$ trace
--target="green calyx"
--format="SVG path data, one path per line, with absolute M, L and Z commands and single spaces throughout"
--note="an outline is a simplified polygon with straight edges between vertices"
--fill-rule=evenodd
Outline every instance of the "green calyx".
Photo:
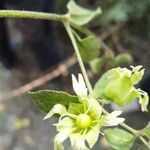
M 141 81 L 144 74 L 144 69 L 142 69 L 142 66 L 135 66 L 134 68 L 132 65 L 130 70 L 126 68 L 120 68 L 120 67 L 112 69 L 105 73 L 96 84 L 94 90 L 96 97 L 103 99 L 107 102 L 113 102 L 119 106 L 124 106 L 128 104 L 130 102 L 136 99 L 139 99 L 139 102 L 141 106 L 142 111 L 147 111 L 148 101 L 148 94 L 144 91 L 140 89 L 136 89 L 135 85 L 139 83 Z
M 76 123 L 79 128 L 85 128 L 89 127 L 91 123 L 91 119 L 89 115 L 85 114 L 80 114 L 77 118 Z

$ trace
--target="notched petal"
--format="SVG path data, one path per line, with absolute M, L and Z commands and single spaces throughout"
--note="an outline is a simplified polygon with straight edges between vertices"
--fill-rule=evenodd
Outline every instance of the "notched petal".
M 78 96 L 85 97 L 87 96 L 87 90 L 83 77 L 81 73 L 79 73 L 78 76 L 78 82 L 76 78 L 72 73 L 72 82 L 73 88 L 75 92 Z
M 54 141 L 54 150 L 64 150 L 64 148 L 62 143 L 68 138 L 69 133 L 65 130 L 65 131 L 60 132 L 55 136 Z
M 63 114 L 67 113 L 66 107 L 64 105 L 60 104 L 57 104 L 53 106 L 53 107 L 49 112 L 44 118 L 44 120 L 45 120 L 51 117 L 55 114 L 63 115 Z
M 90 147 L 91 149 L 97 141 L 99 136 L 99 130 L 100 126 L 98 123 L 96 126 L 92 127 L 86 135 L 86 140 L 88 143 Z
M 85 137 L 80 134 L 76 133 L 78 134 L 71 134 L 70 137 L 71 145 L 74 150 L 89 150 L 89 148 L 87 148 L 86 144 L 85 146 Z
M 142 90 L 138 89 L 139 95 L 139 102 L 141 106 L 142 111 L 148 111 L 147 108 L 149 101 L 148 93 Z
M 106 119 L 105 126 L 116 126 L 124 122 L 125 120 L 125 119 L 121 117 L 117 117 L 123 112 L 121 111 L 113 111 L 113 112 L 106 116 Z

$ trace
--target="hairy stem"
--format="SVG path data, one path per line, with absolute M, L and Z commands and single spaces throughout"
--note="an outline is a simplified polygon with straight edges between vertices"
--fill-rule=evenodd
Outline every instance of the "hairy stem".
M 89 80 L 86 70 L 81 57 L 78 46 L 77 45 L 76 41 L 72 32 L 72 30 L 70 26 L 68 25 L 70 24 L 64 24 L 65 27 L 69 36 L 74 48 L 78 61 L 83 75 L 87 86 L 90 93 L 92 93 L 92 87 Z
M 1 17 L 14 18 L 19 18 L 32 19 L 36 19 L 49 20 L 62 21 L 66 20 L 67 16 L 65 15 L 60 15 L 56 14 L 48 13 L 33 11 L 27 11 L 11 10 L 0 10 L 0 17 L 3 18 Z

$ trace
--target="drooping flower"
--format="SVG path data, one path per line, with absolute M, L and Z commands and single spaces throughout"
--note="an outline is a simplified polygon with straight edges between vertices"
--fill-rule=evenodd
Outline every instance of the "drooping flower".
M 120 67 L 112 69 L 105 73 L 96 84 L 94 90 L 95 95 L 101 99 L 104 99 L 108 101 L 106 102 L 113 102 L 119 106 L 124 106 L 126 105 L 133 100 L 137 99 L 138 97 L 141 107 L 142 111 L 147 111 L 148 99 L 148 94 L 144 91 L 135 88 L 135 85 L 140 82 L 144 74 L 144 70 L 141 65 L 135 67 L 131 66 L 131 70 L 130 70 L 126 68 L 120 68 Z
M 88 149 L 93 147 L 93 146 L 96 142 L 99 136 L 101 126 L 114 126 L 119 124 L 123 122 L 125 120 L 122 118 L 116 118 L 122 113 L 119 111 L 115 111 L 113 112 L 109 115 L 102 115 L 102 109 L 100 105 L 97 100 L 88 96 L 87 89 L 83 78 L 81 74 L 79 74 L 78 77 L 78 82 L 74 75 L 72 75 L 73 88 L 75 92 L 79 97 L 80 103 L 70 103 L 69 107 L 68 108 L 61 104 L 56 104 L 45 117 L 44 119 L 48 119 L 49 118 L 56 113 L 60 115 L 60 116 L 59 120 L 57 124 L 55 124 L 58 133 L 55 137 L 54 142 L 55 147 L 54 145 L 55 150 L 63 150 L 64 148 L 62 144 L 65 140 L 69 138 L 71 143 L 71 147 L 76 150 L 88 150 Z M 85 145 L 87 141 L 88 145 Z

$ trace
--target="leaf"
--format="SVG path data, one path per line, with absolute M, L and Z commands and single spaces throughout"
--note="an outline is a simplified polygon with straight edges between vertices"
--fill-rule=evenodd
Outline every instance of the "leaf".
M 105 59 L 102 57 L 98 57 L 90 61 L 90 66 L 92 70 L 95 74 L 99 72 L 103 66 L 105 62 Z
M 111 128 L 113 129 L 108 129 L 104 130 L 104 131 L 107 141 L 111 147 L 115 149 L 116 150 L 129 150 L 132 146 L 135 139 L 135 137 L 130 133 L 122 129 L 116 128 Z
M 141 130 L 143 135 L 147 136 L 146 137 L 150 139 L 150 121 L 147 126 L 143 129 Z
M 41 91 L 33 92 L 29 92 L 28 94 L 32 100 L 34 104 L 38 107 L 38 109 L 46 113 L 48 113 L 55 104 L 60 104 L 64 105 L 68 107 L 71 102 L 75 103 L 79 103 L 78 98 L 79 97 L 70 95 L 67 93 L 61 91 L 47 90 L 39 90 Z
M 76 24 L 81 25 L 82 25 L 86 24 L 92 20 L 96 17 L 100 15 L 102 11 L 100 8 L 95 9 L 97 10 L 92 11 L 85 8 L 81 7 L 80 6 L 76 4 L 74 0 L 70 0 L 67 5 L 67 7 L 71 16 L 71 21 Z
M 80 38 L 78 34 L 74 32 L 74 34 L 76 38 L 79 50 L 82 58 L 85 63 L 86 61 L 86 63 L 92 60 L 99 55 L 100 43 L 99 45 L 98 39 L 94 36 L 92 35 L 87 37 L 83 39 Z

